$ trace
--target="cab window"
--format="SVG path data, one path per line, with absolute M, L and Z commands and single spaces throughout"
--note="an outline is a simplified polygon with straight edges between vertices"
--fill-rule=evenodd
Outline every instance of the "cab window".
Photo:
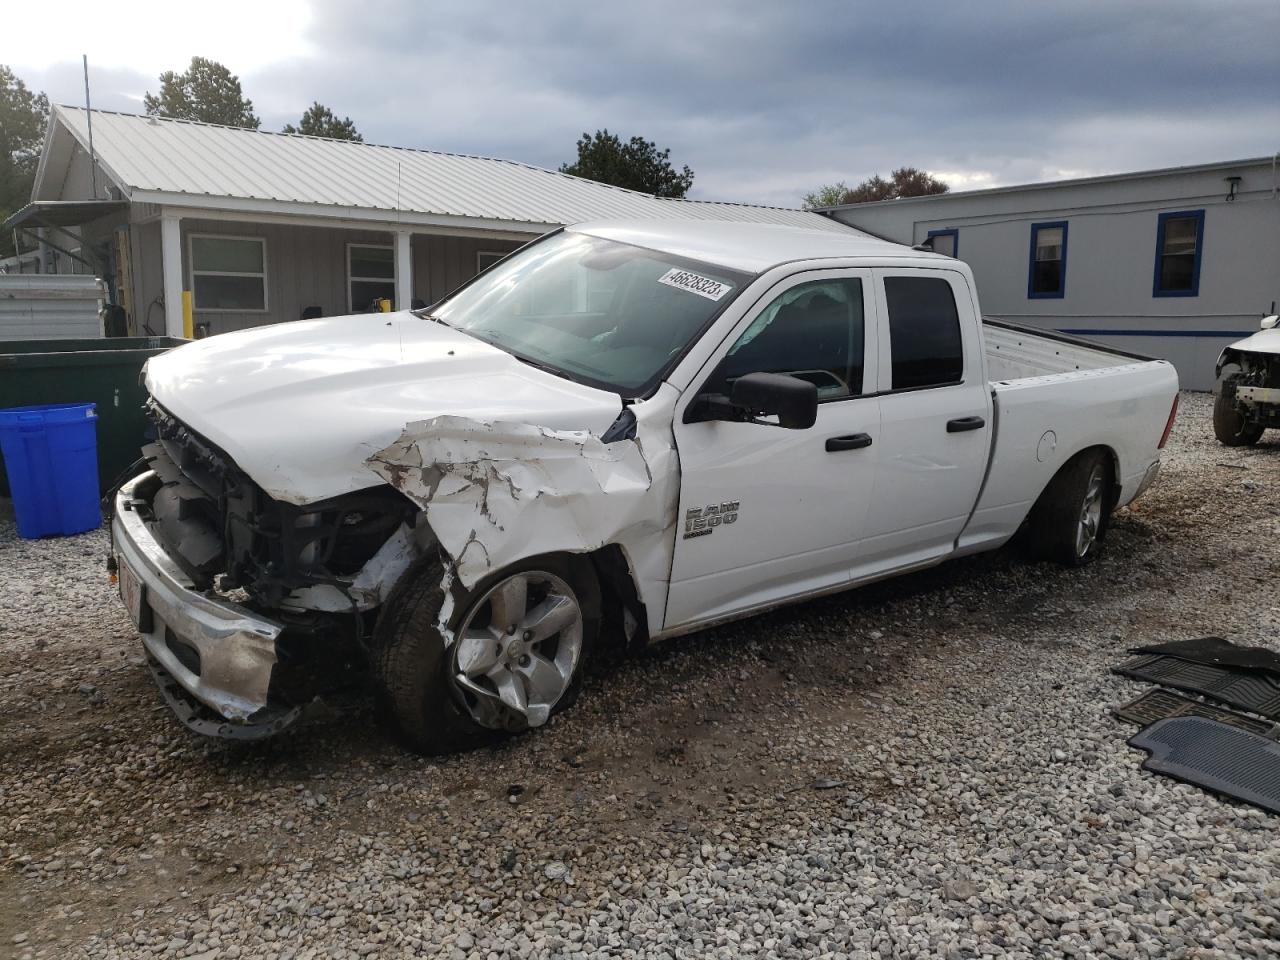
M 885 297 L 889 323 L 892 370 L 891 388 L 895 390 L 924 388 L 959 383 L 963 378 L 963 348 L 958 312 L 950 283 L 942 277 L 892 276 L 884 279 Z
M 815 383 L 820 401 L 852 397 L 862 393 L 864 341 L 864 306 L 862 282 L 859 278 L 839 278 L 802 283 L 780 294 L 755 319 L 730 350 L 708 385 L 707 392 L 729 394 L 734 380 L 751 373 L 766 372 L 790 375 Z

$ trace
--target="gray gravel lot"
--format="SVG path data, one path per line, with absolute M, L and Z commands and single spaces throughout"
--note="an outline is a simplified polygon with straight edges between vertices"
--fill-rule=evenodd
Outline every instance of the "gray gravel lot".
M 712 631 L 593 671 L 580 705 L 535 735 L 444 762 L 409 756 L 385 741 L 359 699 L 325 706 L 282 739 L 250 746 L 200 740 L 169 720 L 102 569 L 104 534 L 29 543 L 0 515 L 0 956 L 28 957 L 723 957 L 752 956 L 1262 958 L 1280 955 L 1280 820 L 1138 770 L 1142 757 L 1123 742 L 1134 731 L 1106 713 L 1144 688 L 1106 672 L 1131 645 L 1215 633 L 1280 649 L 1280 433 L 1253 449 L 1227 450 L 1211 440 L 1208 397 L 1187 394 L 1158 488 L 1115 520 L 1105 558 L 1081 571 L 1026 563 L 1013 548 Z

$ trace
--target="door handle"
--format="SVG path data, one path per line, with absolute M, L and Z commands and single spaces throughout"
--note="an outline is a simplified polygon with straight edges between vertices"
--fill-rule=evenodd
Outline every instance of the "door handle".
M 864 433 L 850 435 L 826 439 L 825 448 L 827 452 L 835 452 L 860 449 L 871 446 L 873 442 L 872 436 Z
M 948 433 L 953 433 L 970 431 L 980 429 L 985 426 L 985 421 L 983 417 L 979 416 L 969 416 L 948 420 L 946 429 Z

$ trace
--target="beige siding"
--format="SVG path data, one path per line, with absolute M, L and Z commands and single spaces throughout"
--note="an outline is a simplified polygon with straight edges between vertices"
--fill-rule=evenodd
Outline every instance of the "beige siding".
M 430 304 L 440 299 L 474 276 L 477 271 L 477 255 L 481 252 L 505 253 L 522 246 L 520 242 L 451 237 L 416 235 L 412 245 L 415 298 Z
M 182 220 L 184 286 L 190 290 L 189 236 L 193 234 L 219 234 L 262 238 L 266 241 L 267 310 L 263 312 L 195 311 L 194 320 L 215 334 L 266 324 L 299 319 L 305 307 L 319 306 L 324 317 L 348 313 L 347 245 L 351 243 L 391 244 L 394 238 L 388 232 L 219 221 Z M 478 252 L 505 252 L 519 247 L 517 242 L 416 234 L 411 241 L 415 298 L 430 304 L 475 275 Z M 137 301 L 140 315 L 161 295 L 162 283 L 158 223 L 134 226 Z M 158 307 L 151 308 L 152 329 L 163 328 L 163 311 Z
M 194 323 L 208 325 L 209 332 L 215 334 L 266 324 L 300 319 L 303 309 L 318 305 L 325 317 L 347 313 L 346 274 L 346 243 L 390 243 L 390 235 L 384 232 L 215 221 L 183 220 L 182 228 L 183 283 L 186 290 L 191 288 L 188 238 L 193 234 L 218 234 L 264 238 L 266 246 L 267 311 L 224 312 L 195 310 Z

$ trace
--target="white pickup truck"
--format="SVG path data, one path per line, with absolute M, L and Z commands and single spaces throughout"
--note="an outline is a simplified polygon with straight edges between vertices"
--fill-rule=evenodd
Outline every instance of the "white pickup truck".
M 1257 443 L 1267 428 L 1280 428 L 1280 316 L 1272 314 L 1262 318 L 1258 332 L 1229 346 L 1222 351 L 1216 364 L 1215 401 L 1213 424 L 1216 438 L 1226 446 L 1245 446 Z
M 1152 483 L 1175 414 L 1178 382 L 1172 365 L 983 319 L 966 264 L 855 233 L 709 222 L 606 222 L 563 229 L 524 247 L 428 310 L 288 323 L 197 341 L 151 360 L 145 373 L 157 435 L 147 472 L 125 484 L 114 501 L 112 566 L 166 698 L 193 730 L 250 738 L 285 728 L 311 697 L 351 667 L 370 666 L 385 716 L 416 750 L 458 751 L 542 723 L 572 702 L 598 636 L 636 645 L 1000 546 L 1022 528 L 1041 555 L 1069 564 L 1087 563 L 1101 547 L 1110 515 Z

